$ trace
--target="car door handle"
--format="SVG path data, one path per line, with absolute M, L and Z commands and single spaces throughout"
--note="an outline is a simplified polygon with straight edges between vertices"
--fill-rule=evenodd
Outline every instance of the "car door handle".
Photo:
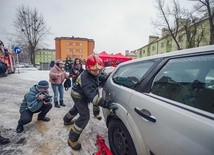
M 136 109 L 134 109 L 136 113 L 143 117 L 145 119 L 151 122 L 155 123 L 156 122 L 156 118 L 153 116 L 151 114 L 148 110 L 144 109 L 134 108 Z

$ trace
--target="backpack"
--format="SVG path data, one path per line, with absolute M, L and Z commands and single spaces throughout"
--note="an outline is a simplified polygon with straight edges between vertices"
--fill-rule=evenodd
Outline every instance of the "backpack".
M 66 92 L 71 86 L 71 82 L 70 78 L 68 79 L 66 79 L 64 83 L 64 86 Z

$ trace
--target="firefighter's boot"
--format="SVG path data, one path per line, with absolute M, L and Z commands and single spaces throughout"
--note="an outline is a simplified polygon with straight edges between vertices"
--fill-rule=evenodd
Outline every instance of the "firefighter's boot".
M 58 101 L 55 101 L 54 103 L 56 108 L 60 108 L 60 104 L 59 106 Z
M 81 150 L 81 144 L 79 142 L 75 141 L 76 142 L 71 141 L 71 139 L 68 139 L 68 144 L 73 150 L 77 151 Z
M 99 120 L 103 119 L 102 118 L 99 114 L 100 114 L 100 107 L 96 105 L 93 105 L 93 113 L 94 117 L 95 117 Z
M 63 117 L 64 125 L 73 125 L 75 123 L 76 119 L 72 119 L 76 116 L 71 115 L 69 112 Z
M 71 129 L 69 133 L 68 144 L 73 150 L 77 151 L 81 149 L 81 145 L 78 141 L 80 135 L 82 131 L 82 129 L 77 127 L 75 124 L 71 127 Z

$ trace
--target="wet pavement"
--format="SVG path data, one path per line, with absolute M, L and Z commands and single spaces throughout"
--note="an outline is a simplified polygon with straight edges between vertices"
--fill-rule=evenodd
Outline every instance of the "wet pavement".
M 53 107 L 47 115 L 47 116 L 51 118 L 50 122 L 37 121 L 37 114 L 34 114 L 32 122 L 24 126 L 24 133 L 16 133 L 17 122 L 18 122 L 20 116 L 19 112 L 19 108 L 24 95 L 28 91 L 31 86 L 39 81 L 44 79 L 48 80 L 48 71 L 42 71 L 26 69 L 27 70 L 22 69 L 19 74 L 12 74 L 7 76 L 9 77 L 0 78 L 0 130 L 3 137 L 9 138 L 11 142 L 5 145 L 0 145 L 0 155 L 90 155 L 97 151 L 97 147 L 95 146 L 96 140 L 96 135 L 99 134 L 107 137 L 107 129 L 105 123 L 103 119 L 100 121 L 93 117 L 92 112 L 92 105 L 89 105 L 91 115 L 90 120 L 88 124 L 81 135 L 79 140 L 82 145 L 82 151 L 74 151 L 67 145 L 68 134 L 70 130 L 70 126 L 65 126 L 63 123 L 63 117 L 73 105 L 73 102 L 70 96 L 70 90 L 64 92 L 64 100 L 66 107 L 57 108 Z M 53 94 L 51 88 L 49 93 Z
M 14 129 L 4 129 L 1 131 L 1 135 L 6 138 L 10 138 L 10 143 L 9 143 L 5 145 L 0 145 L 0 155 L 21 155 L 23 154 L 22 150 L 22 146 L 25 145 L 26 141 L 26 139 L 23 135 L 23 137 L 18 136 L 17 133 L 14 132 Z M 2 126 L 1 129 L 3 128 Z

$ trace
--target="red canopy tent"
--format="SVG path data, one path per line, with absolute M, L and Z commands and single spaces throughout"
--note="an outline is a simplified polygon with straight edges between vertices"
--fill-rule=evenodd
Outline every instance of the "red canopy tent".
M 103 61 L 104 62 L 110 62 L 115 61 L 115 58 L 111 55 L 108 54 L 104 51 L 98 54 L 98 55 Z
M 119 53 L 112 55 L 107 54 L 104 50 L 103 52 L 99 53 L 98 55 L 103 61 L 106 67 L 107 66 L 115 66 L 120 63 L 123 62 L 130 60 L 132 60 L 132 58 L 124 56 L 123 54 Z
M 115 57 L 118 62 L 122 62 L 130 60 L 132 60 L 132 58 L 131 57 L 127 57 L 120 53 L 116 53 L 118 54 L 114 54 L 113 57 Z

